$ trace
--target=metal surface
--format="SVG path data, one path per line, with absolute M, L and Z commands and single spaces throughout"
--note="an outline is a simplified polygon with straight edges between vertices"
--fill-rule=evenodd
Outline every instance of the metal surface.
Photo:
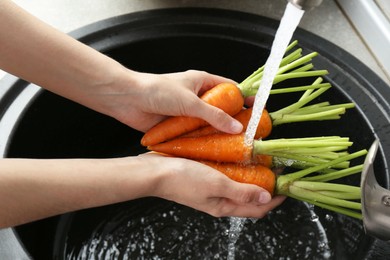
M 315 7 L 319 6 L 322 2 L 322 0 L 287 0 L 295 6 L 303 10 L 310 10 L 314 8 Z
M 389 2 L 380 4 L 373 0 L 338 0 L 338 2 L 360 35 L 387 75 L 390 79 L 390 53 L 389 49 L 390 43 L 390 20 L 386 10 L 389 6 Z
M 362 202 L 363 222 L 367 234 L 386 241 L 390 240 L 390 191 L 380 186 L 376 179 L 373 166 L 375 157 L 377 153 L 379 145 L 379 141 L 375 140 L 368 153 L 365 161 L 361 179 L 362 195 Z
M 0 259 L 8 259 L 27 260 L 31 259 L 31 258 L 24 248 L 15 234 L 15 231 L 11 228 L 8 228 L 4 229 L 0 229 L 0 242 L 1 240 L 0 247 Z

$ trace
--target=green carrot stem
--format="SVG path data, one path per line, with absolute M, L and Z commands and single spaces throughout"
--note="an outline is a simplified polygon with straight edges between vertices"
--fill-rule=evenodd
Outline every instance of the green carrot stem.
M 290 93 L 294 92 L 305 91 L 309 89 L 316 89 L 324 87 L 330 87 L 330 83 L 324 83 L 322 84 L 309 85 L 303 86 L 293 87 L 281 88 L 275 89 L 271 89 L 270 94 L 281 94 Z
M 264 65 L 255 71 L 243 81 L 239 84 L 239 86 L 242 92 L 246 92 L 249 89 L 256 89 L 260 86 L 256 84 L 253 83 L 258 81 L 262 79 L 264 69 Z M 283 58 L 280 64 L 280 67 L 283 67 L 296 60 L 301 58 L 302 54 L 301 55 L 302 49 L 299 49 Z M 277 74 L 279 73 L 278 71 Z
M 289 79 L 300 78 L 308 77 L 321 76 L 326 75 L 328 72 L 325 70 L 316 70 L 314 71 L 293 72 L 285 73 L 280 75 L 276 75 L 274 79 L 273 84 L 276 84 Z M 258 77 L 261 79 L 254 78 L 250 79 L 251 80 L 247 82 L 243 82 L 239 84 L 238 85 L 244 97 L 255 96 L 260 85 L 261 80 L 262 76 L 262 72 L 261 71 Z
M 291 139 L 284 138 L 271 140 L 255 140 L 253 144 L 253 154 L 257 155 L 261 154 L 265 155 L 269 155 L 273 157 L 273 167 L 290 166 L 294 168 L 303 169 L 330 162 L 330 161 L 344 156 L 349 153 L 346 151 L 353 143 L 346 137 L 330 136 L 326 137 L 291 138 Z M 326 168 L 348 168 L 350 164 L 348 160 L 343 160 Z
M 285 151 L 279 151 L 271 152 L 267 153 L 268 155 L 295 160 L 311 162 L 317 164 L 323 163 L 328 161 L 333 160 L 346 155 L 349 153 L 339 152 L 330 152 L 326 151 L 328 147 L 324 147 L 323 152 L 315 153 L 309 151 L 313 149 L 297 149 L 291 152 Z M 343 168 L 349 167 L 349 164 L 345 164 L 348 162 L 343 162 L 336 165 L 345 165 L 345 167 L 340 167 Z
M 314 65 L 311 63 L 310 63 L 295 69 L 289 72 L 303 72 L 308 71 L 314 68 Z
M 299 49 L 293 52 L 282 59 L 279 69 L 274 80 L 273 84 L 275 84 L 288 79 L 306 77 L 319 76 L 329 73 L 325 70 L 320 70 L 310 71 L 314 66 L 311 64 L 305 64 L 313 60 L 311 59 L 319 54 L 315 52 L 309 54 L 302 57 L 301 51 L 303 50 Z M 248 77 L 238 85 L 244 97 L 256 95 L 256 93 L 260 85 L 261 80 L 263 76 L 264 66 L 262 66 L 254 72 Z
M 287 138 L 273 139 L 272 142 L 284 142 L 287 140 L 290 142 L 300 142 L 304 139 L 306 141 L 321 141 L 332 140 L 336 140 L 340 138 L 339 136 L 321 136 L 319 137 L 314 137 L 296 138 Z M 344 140 L 349 140 L 349 138 L 347 137 L 345 137 Z
M 279 75 L 292 70 L 312 60 L 312 58 L 313 58 L 319 54 L 317 52 L 313 52 L 311 53 L 306 55 L 300 58 L 285 65 L 279 68 L 278 72 L 276 73 Z
M 321 182 L 305 181 L 299 180 L 297 180 L 293 182 L 293 186 L 296 187 L 302 188 L 307 190 L 316 191 L 333 191 L 342 192 L 355 193 L 359 194 L 360 192 L 360 187 L 358 187 L 342 184 L 335 183 Z
M 341 207 L 330 205 L 316 201 L 305 198 L 295 196 L 291 194 L 288 195 L 288 196 L 295 199 L 307 202 L 314 205 L 330 210 L 335 212 L 361 220 L 363 218 L 361 213 L 357 212 L 353 210 L 346 209 Z
M 315 182 L 313 181 L 325 182 L 337 179 L 351 175 L 361 172 L 363 169 L 363 165 L 361 164 L 355 166 L 340 170 L 325 174 L 321 175 L 306 177 L 302 178 L 302 180 Z
M 313 149 L 307 148 L 308 149 L 302 148 L 297 149 L 297 154 L 308 157 L 313 157 L 329 160 L 335 159 L 340 157 L 339 153 L 338 152 L 328 151 L 328 147 L 324 147 L 323 152 L 320 152 L 314 153 L 310 151 Z M 295 151 L 291 153 L 292 152 L 279 153 L 287 156 L 296 154 Z M 336 150 L 339 147 L 335 147 Z
M 302 57 L 302 50 L 303 49 L 299 48 L 289 54 L 283 58 L 280 64 L 280 67 L 286 66 L 288 64 Z
M 277 140 L 255 140 L 253 144 L 253 150 L 255 154 L 267 154 L 273 151 L 283 151 L 287 150 L 291 153 L 291 149 L 304 148 L 313 148 L 312 152 L 315 153 L 322 152 L 321 147 L 327 147 L 338 146 L 347 147 L 351 146 L 354 142 L 349 141 L 349 138 L 336 137 L 331 139 L 327 138 L 320 139 L 316 140 L 313 140 L 302 138 L 298 141 L 290 141 L 286 137 L 286 139 L 282 138 Z
M 321 102 L 314 104 L 305 106 L 300 108 L 299 111 L 311 110 L 314 109 L 323 108 L 331 105 L 330 104 L 328 101 L 323 101 L 325 102 Z M 304 97 L 307 98 L 307 97 L 308 96 Z M 307 91 L 304 93 L 305 94 Z M 308 90 L 310 90 L 309 88 Z
M 299 100 L 299 101 L 303 100 L 313 92 L 314 90 L 309 89 L 307 90 L 306 90 Z M 322 77 L 318 77 L 312 84 L 313 85 L 321 84 L 323 82 L 323 78 Z
M 314 153 L 312 148 L 297 148 L 296 152 L 297 151 L 299 151 L 299 154 L 306 156 L 314 156 L 318 158 L 329 159 L 335 159 L 340 157 L 340 155 L 344 155 L 346 154 L 341 150 L 344 150 L 348 147 L 338 146 L 331 146 L 327 147 L 321 147 L 321 151 L 316 153 Z M 295 154 L 295 149 L 293 153 L 286 151 L 285 154 Z M 336 152 L 338 151 L 342 151 L 343 152 Z
M 308 106 L 302 107 L 292 113 L 297 115 L 300 114 L 313 114 L 319 112 L 327 111 L 329 110 L 342 108 L 345 109 L 354 108 L 356 104 L 352 103 L 346 103 L 342 104 L 330 105 L 329 102 L 323 102 L 315 104 Z
M 330 205 L 342 207 L 351 209 L 360 210 L 361 210 L 361 203 L 358 202 L 345 200 L 332 197 L 329 197 L 313 191 L 298 187 L 293 184 L 289 186 L 289 188 L 288 192 L 295 195 L 295 196 L 303 198 L 308 198 L 315 201 Z
M 361 195 L 360 188 L 358 192 L 346 192 L 328 191 L 316 191 L 319 193 L 326 196 L 331 197 L 342 199 L 351 200 L 359 200 L 361 199 Z
M 306 86 L 296 87 L 302 89 L 307 89 L 306 90 L 299 100 L 293 104 L 278 110 L 270 113 L 270 118 L 271 116 L 274 126 L 287 123 L 311 121 L 335 120 L 340 118 L 340 116 L 346 112 L 346 109 L 355 107 L 353 103 L 340 104 L 334 105 L 330 105 L 329 102 L 323 102 L 316 104 L 302 107 L 313 100 L 329 89 L 332 86 L 329 84 L 321 84 L 322 78 L 318 78 L 311 86 L 313 87 Z M 277 88 L 274 93 L 276 93 L 281 93 L 285 91 L 283 89 L 279 92 Z M 324 86 L 319 88 L 315 88 L 314 86 Z
M 266 155 L 270 155 L 273 156 L 273 166 L 275 167 L 288 166 L 299 169 L 303 169 L 329 162 L 329 160 L 320 157 L 300 155 L 299 153 L 295 154 L 279 153 L 270 153 Z M 349 167 L 350 163 L 349 161 L 346 161 L 339 163 L 329 168 L 334 168 L 345 169 Z
M 308 95 L 306 95 L 306 91 L 303 95 L 297 102 L 284 108 L 278 110 L 272 113 L 275 118 L 280 117 L 285 114 L 288 114 L 293 112 L 302 107 L 316 98 L 322 94 L 329 89 L 330 89 L 331 86 L 327 86 L 327 87 L 320 88 L 314 91 Z
M 314 121 L 335 120 L 340 118 L 340 115 L 345 113 L 345 108 L 338 108 L 336 109 L 329 109 L 323 112 L 315 111 L 314 110 L 312 114 L 290 114 L 282 115 L 282 116 L 278 118 L 274 118 L 274 115 L 270 115 L 273 121 L 272 121 L 274 126 L 289 123 L 297 122 Z
M 349 161 L 356 158 L 364 155 L 367 154 L 367 150 L 363 149 L 354 153 L 341 157 L 326 163 L 308 168 L 292 173 L 281 176 L 278 177 L 277 188 L 277 189 L 282 190 L 286 188 L 292 181 L 297 180 L 306 176 L 312 173 L 317 172 L 323 169 L 326 169 L 332 166 L 342 162 Z
M 276 150 L 277 151 L 270 151 L 266 153 L 269 155 L 274 156 L 291 159 L 298 160 L 304 160 L 308 157 L 307 161 L 310 161 L 310 158 L 318 158 L 322 161 L 319 162 L 322 163 L 327 160 L 333 160 L 340 157 L 345 155 L 349 153 L 347 152 L 337 152 L 337 151 L 339 147 L 334 147 L 334 148 L 335 151 L 330 150 L 330 151 L 327 150 L 333 148 L 333 147 L 322 147 L 320 148 L 314 148 L 318 152 L 313 152 L 313 148 L 298 148 L 291 151 L 285 150 L 280 151 Z M 349 147 L 340 147 L 340 149 L 345 150 Z M 315 163 L 317 162 L 315 161 L 311 161 Z
M 280 64 L 280 67 L 284 66 L 298 59 L 302 56 L 302 49 L 300 48 L 296 50 L 283 58 Z M 262 76 L 258 75 L 263 72 L 265 66 L 264 65 L 255 71 L 242 82 L 241 84 L 247 84 L 248 81 L 252 81 L 253 77 L 254 78 L 260 79 L 258 78 Z M 286 49 L 286 53 L 296 46 L 297 42 L 298 41 L 293 41 Z
M 328 72 L 327 70 L 316 70 L 314 71 L 296 72 L 292 72 L 279 75 L 276 75 L 274 80 L 273 83 L 274 84 L 275 84 L 279 83 L 288 79 L 302 78 L 309 77 L 323 76 L 329 73 Z M 258 85 L 261 82 L 257 82 Z
M 287 46 L 286 51 L 287 53 L 289 51 L 298 44 L 298 40 L 295 40 L 293 41 Z
M 327 74 L 328 72 L 325 70 L 316 70 L 314 71 L 303 71 L 291 72 L 278 75 L 279 74 L 276 75 L 274 79 L 273 84 L 275 84 L 279 83 L 288 79 L 301 78 L 307 77 L 322 76 Z M 261 72 L 255 77 L 257 78 L 252 78 L 248 81 L 243 82 L 238 85 L 244 97 L 247 97 L 256 95 L 256 93 L 260 84 L 262 76 L 262 72 Z M 307 67 L 305 67 L 305 69 L 310 69 Z
M 302 49 L 300 48 L 296 50 L 283 58 L 280 64 L 280 66 L 284 66 L 288 64 L 301 57 Z M 244 85 L 249 81 L 260 74 L 264 69 L 265 66 L 263 64 L 263 66 L 259 68 L 246 78 L 240 85 Z M 287 53 L 288 52 L 297 45 L 298 41 L 296 40 L 295 40 L 288 46 L 287 47 L 285 52 Z

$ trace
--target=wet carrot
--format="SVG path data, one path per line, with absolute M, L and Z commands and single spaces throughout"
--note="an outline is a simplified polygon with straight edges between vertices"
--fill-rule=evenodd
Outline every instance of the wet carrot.
M 271 168 L 274 166 L 274 157 L 270 155 L 262 154 L 254 154 L 253 157 L 253 163 L 261 164 L 262 165 L 266 167 Z
M 269 169 L 260 165 L 246 164 L 222 163 L 206 161 L 199 161 L 219 171 L 235 181 L 257 185 L 267 190 L 273 195 L 281 195 L 288 196 L 294 199 L 307 202 L 329 210 L 362 220 L 360 197 L 361 197 L 361 191 L 359 187 L 336 183 L 333 181 L 354 174 L 360 173 L 363 168 L 362 164 L 350 168 L 346 170 L 340 170 L 327 173 L 321 171 L 340 163 L 354 159 L 367 154 L 367 150 L 364 149 L 354 153 L 346 155 L 322 164 L 279 176 L 274 173 Z
M 157 144 L 166 141 L 204 126 L 208 125 L 208 123 L 200 118 L 196 118 L 183 116 L 177 116 L 173 117 L 170 117 L 156 125 L 146 132 L 141 141 L 142 146 L 148 146 Z M 238 113 L 242 108 L 244 104 L 244 99 L 239 88 L 235 85 L 230 83 L 221 83 L 204 93 L 201 97 L 202 100 L 212 105 L 221 109 L 232 116 Z
M 199 137 L 177 138 L 166 142 L 153 145 L 148 147 L 149 150 L 184 158 L 198 160 L 206 160 L 220 162 L 243 163 L 256 163 L 271 168 L 273 165 L 273 156 L 262 154 L 253 155 L 253 151 L 252 147 L 244 145 L 244 134 L 232 135 L 230 134 L 220 133 Z
M 276 181 L 276 177 L 272 170 L 262 165 L 258 164 L 245 164 L 225 163 L 221 163 L 209 161 L 200 161 L 203 163 L 221 172 L 231 179 L 237 181 L 237 182 L 253 184 L 257 185 L 265 189 L 272 194 L 274 193 Z
M 253 145 L 248 147 L 244 142 L 245 133 L 234 135 L 222 133 L 196 137 L 187 137 L 178 138 L 162 143 L 148 147 L 148 149 L 153 151 L 194 160 L 205 160 L 221 162 L 238 163 L 255 163 L 264 165 L 268 167 L 289 166 L 297 168 L 304 168 L 320 164 L 335 158 L 342 156 L 353 143 L 346 137 L 330 136 L 299 138 L 285 138 L 270 140 L 254 140 Z M 334 167 L 341 168 L 345 168 L 350 165 L 346 164 L 335 165 Z
M 198 160 L 206 160 L 222 162 L 247 163 L 252 161 L 252 147 L 244 145 L 244 134 L 233 135 L 221 133 L 222 134 L 216 134 L 199 137 L 178 138 L 165 142 L 150 146 L 147 148 L 150 150 L 175 156 Z
M 255 135 L 255 139 L 264 138 L 269 136 L 273 128 L 272 123 L 272 119 L 266 109 L 264 109 Z M 198 129 L 183 135 L 182 137 L 198 137 L 207 135 L 211 134 L 222 133 L 222 132 L 215 128 L 209 125 Z M 245 131 L 248 125 L 252 112 L 252 107 L 247 109 L 243 109 L 233 117 L 237 120 L 243 125 L 243 131 Z

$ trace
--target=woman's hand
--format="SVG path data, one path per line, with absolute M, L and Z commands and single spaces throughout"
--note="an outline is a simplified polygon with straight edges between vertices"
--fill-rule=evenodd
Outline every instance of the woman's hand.
M 242 125 L 220 109 L 212 106 L 201 100 L 198 96 L 220 83 L 227 82 L 232 82 L 231 80 L 220 76 L 210 74 L 202 71 L 190 70 L 183 72 L 164 74 L 156 74 L 140 73 L 128 70 L 123 77 L 125 80 L 114 81 L 112 86 L 109 86 L 110 91 L 102 91 L 101 97 L 95 96 L 98 102 L 98 106 L 104 107 L 108 114 L 122 122 L 138 130 L 145 131 L 162 120 L 167 116 L 176 116 L 181 115 L 201 118 L 207 121 L 216 128 L 229 133 L 239 133 L 242 129 Z
M 163 174 L 153 190 L 152 195 L 180 203 L 209 214 L 216 217 L 231 216 L 258 218 L 262 218 L 271 210 L 279 205 L 284 201 L 285 197 L 279 196 L 272 198 L 270 194 L 264 189 L 255 185 L 240 183 L 232 180 L 212 168 L 197 162 L 190 160 L 162 156 L 157 154 L 150 153 L 138 156 L 145 160 L 145 164 L 159 169 L 153 169 Z
M 121 202 L 138 198 L 154 196 L 177 202 L 217 217 L 226 216 L 234 216 L 258 218 L 262 217 L 275 207 L 282 203 L 285 197 L 276 197 L 272 199 L 267 191 L 255 185 L 236 182 L 210 167 L 191 160 L 163 156 L 152 153 L 137 156 L 107 159 L 0 159 L 0 228 L 13 226 L 67 212 Z

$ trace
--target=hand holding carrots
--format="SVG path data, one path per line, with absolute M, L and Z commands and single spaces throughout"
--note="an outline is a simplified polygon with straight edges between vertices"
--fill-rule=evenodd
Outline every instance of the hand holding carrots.
M 155 170 L 162 173 L 162 177 L 158 183 L 153 195 L 180 203 L 217 217 L 228 216 L 232 216 L 262 218 L 271 210 L 283 202 L 284 196 L 276 196 L 271 199 L 271 195 L 264 189 L 256 185 L 241 183 L 232 180 L 218 171 L 201 163 L 190 160 L 178 158 L 162 156 L 158 154 L 149 153 L 140 156 L 144 159 L 151 161 L 147 165 L 159 167 Z
M 242 129 L 242 125 L 221 109 L 213 106 L 205 102 L 199 98 L 204 92 L 223 82 L 233 82 L 223 77 L 210 74 L 205 72 L 192 70 L 177 73 L 163 74 L 158 75 L 154 74 L 141 73 L 128 70 L 122 75 L 123 79 L 118 81 L 117 86 L 113 86 L 113 93 L 108 93 L 103 96 L 104 100 L 104 105 L 109 106 L 109 112 L 107 113 L 120 121 L 140 131 L 146 131 L 161 121 L 167 116 L 187 116 L 202 119 L 221 131 L 231 133 L 239 133 Z

